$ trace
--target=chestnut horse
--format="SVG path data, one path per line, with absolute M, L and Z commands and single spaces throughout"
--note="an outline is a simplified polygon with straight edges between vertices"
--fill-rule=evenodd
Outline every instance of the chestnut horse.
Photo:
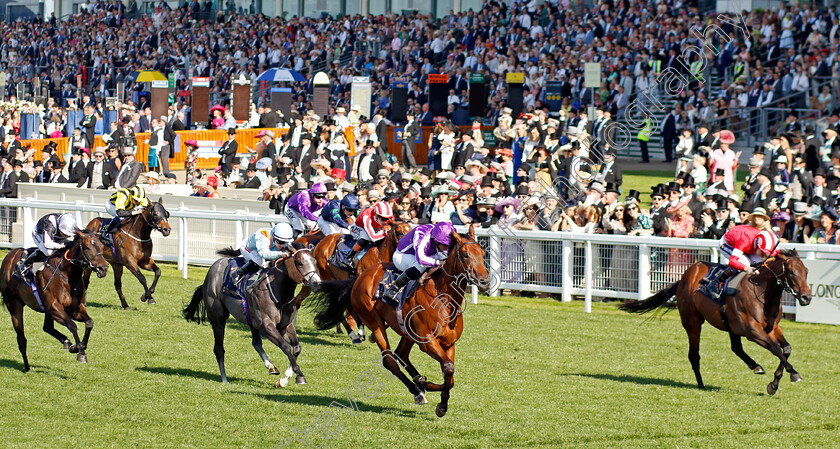
M 157 266 L 151 256 L 153 249 L 151 238 L 151 232 L 156 229 L 165 237 L 170 234 L 171 228 L 168 222 L 169 212 L 163 207 L 162 198 L 156 202 L 152 202 L 140 214 L 132 216 L 122 222 L 114 232 L 113 239 L 114 247 L 105 244 L 105 257 L 114 269 L 114 285 L 119 297 L 123 309 L 130 309 L 122 291 L 122 281 L 123 267 L 127 268 L 138 280 L 144 288 L 144 293 L 141 297 L 141 301 L 156 304 L 152 296 L 162 272 Z M 93 218 L 87 226 L 88 231 L 99 232 L 103 218 Z M 140 268 L 154 272 L 154 280 L 149 288 L 145 276 L 140 272 Z M 86 275 L 86 281 L 90 275 L 89 271 Z
M 792 383 L 802 379 L 788 361 L 792 348 L 785 338 L 779 325 L 782 313 L 781 308 L 782 293 L 786 291 L 794 295 L 803 307 L 811 302 L 811 291 L 807 282 L 807 271 L 796 250 L 782 252 L 765 260 L 757 269 L 757 274 L 742 281 L 736 294 L 726 297 L 724 308 L 697 291 L 700 281 L 708 273 L 709 266 L 705 263 L 696 263 L 687 269 L 680 280 L 645 300 L 629 302 L 619 306 L 622 310 L 633 313 L 644 313 L 657 309 L 675 294 L 682 324 L 687 333 L 689 341 L 688 357 L 700 389 L 704 388 L 700 370 L 699 342 L 702 324 L 707 321 L 714 327 L 729 333 L 732 351 L 756 374 L 764 374 L 764 369 L 745 353 L 742 346 L 742 336 L 768 350 L 781 360 L 772 381 L 768 384 L 767 391 L 771 396 L 777 391 L 781 377 L 786 369 L 790 374 Z
M 89 337 L 93 327 L 93 322 L 86 310 L 86 297 L 87 282 L 83 280 L 83 275 L 86 270 L 94 270 L 99 278 L 106 276 L 108 264 L 103 255 L 103 246 L 96 235 L 86 230 L 78 230 L 74 241 L 66 250 L 57 251 L 44 262 L 44 268 L 35 273 L 35 283 L 40 294 L 40 301 L 36 298 L 30 285 L 20 279 L 16 273 L 16 267 L 24 252 L 20 249 L 16 249 L 7 254 L 2 263 L 2 274 L 0 274 L 0 288 L 5 306 L 11 315 L 24 365 L 24 371 L 28 372 L 30 368 L 26 352 L 27 342 L 24 334 L 23 313 L 25 306 L 45 314 L 43 330 L 63 344 L 64 348 L 73 353 L 78 353 L 77 360 L 82 363 L 87 363 L 86 350 Z M 69 339 L 53 327 L 55 321 L 68 328 L 76 343 L 71 345 Z M 85 332 L 82 340 L 80 341 L 74 320 L 85 323 Z
M 381 262 L 386 263 L 391 262 L 393 254 L 396 250 L 400 239 L 411 231 L 411 226 L 404 222 L 392 222 L 386 231 L 386 236 L 380 241 L 370 245 L 367 251 L 356 266 L 355 275 L 359 276 L 368 268 Z M 324 237 L 313 249 L 313 255 L 322 280 L 347 280 L 350 276 L 349 272 L 333 265 L 329 260 L 336 248 L 340 239 L 343 234 L 334 234 Z M 364 328 L 360 326 L 358 334 L 352 329 L 357 325 L 352 315 L 347 313 L 346 321 L 342 320 L 339 324 L 344 326 L 353 343 L 358 344 L 364 340 Z M 296 303 L 299 308 L 303 299 L 307 297 L 311 291 L 309 287 L 303 287 L 296 298 Z M 301 241 L 302 237 L 296 243 Z
M 468 284 L 473 282 L 484 292 L 490 285 L 490 275 L 484 263 L 484 250 L 475 240 L 474 227 L 470 227 L 469 238 L 453 233 L 447 258 L 441 266 L 421 278 L 419 288 L 403 303 L 404 326 L 399 325 L 396 308 L 378 300 L 375 295 L 386 265 L 381 263 L 368 268 L 361 276 L 349 280 L 324 282 L 309 303 L 316 313 L 315 324 L 321 329 L 332 327 L 342 318 L 346 309 L 352 310 L 371 331 L 372 338 L 380 348 L 384 366 L 403 382 L 414 397 L 416 404 L 427 403 L 425 391 L 441 391 L 441 401 L 436 408 L 436 416 L 443 417 L 447 411 L 450 392 L 454 385 L 454 346 L 463 331 L 462 305 Z M 440 363 L 444 380 L 442 384 L 429 383 L 409 361 L 409 354 L 415 343 L 421 350 Z M 389 327 L 401 337 L 395 357 L 389 346 L 386 331 Z M 400 364 L 412 376 L 411 380 L 401 371 Z

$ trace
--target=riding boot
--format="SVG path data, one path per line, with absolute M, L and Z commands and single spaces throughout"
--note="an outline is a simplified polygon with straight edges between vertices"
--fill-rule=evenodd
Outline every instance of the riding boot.
M 37 249 L 30 253 L 25 260 L 21 260 L 19 268 L 22 275 L 26 275 L 34 263 L 42 261 L 45 258 L 41 251 Z
M 358 240 L 354 246 L 344 262 L 344 266 L 348 268 L 355 269 L 358 262 L 357 257 L 358 253 L 369 246 L 371 242 L 366 240 Z
M 242 280 L 246 279 L 255 271 L 259 268 L 258 265 L 249 260 L 246 264 L 241 267 L 234 272 L 231 276 L 232 283 L 236 286 L 238 286 Z
M 104 236 L 107 241 L 109 245 L 113 246 L 113 233 L 118 227 L 120 225 L 122 220 L 118 217 L 114 217 L 110 222 L 104 232 Z
M 402 287 L 404 287 L 409 281 L 418 279 L 422 273 L 421 271 L 414 267 L 412 267 L 400 274 L 398 278 L 388 285 L 383 293 L 383 297 L 385 300 L 393 302 L 396 295 Z
M 725 295 L 724 289 L 724 285 L 727 281 L 729 279 L 738 273 L 738 271 L 734 269 L 730 268 L 718 277 L 718 286 L 716 294 L 716 299 L 720 299 Z

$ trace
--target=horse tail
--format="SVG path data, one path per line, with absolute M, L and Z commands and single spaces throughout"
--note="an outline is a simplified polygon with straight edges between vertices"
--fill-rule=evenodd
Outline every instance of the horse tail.
M 206 311 L 204 302 L 203 285 L 195 289 L 190 303 L 183 309 L 182 314 L 187 321 L 192 321 L 200 324 L 206 321 Z
M 335 326 L 344 320 L 345 310 L 350 310 L 350 305 L 351 292 L 355 283 L 357 278 L 352 278 L 345 280 L 334 280 L 321 282 L 315 289 L 306 302 L 306 307 L 311 308 L 315 313 L 314 323 L 318 329 L 324 330 Z
M 640 314 L 652 311 L 664 305 L 670 298 L 674 296 L 677 290 L 680 281 L 673 283 L 652 296 L 646 299 L 639 301 L 633 301 L 625 303 L 619 306 L 620 309 L 626 312 Z
M 217 251 L 217 255 L 221 256 L 230 257 L 237 257 L 241 255 L 240 251 L 232 247 L 228 247 Z

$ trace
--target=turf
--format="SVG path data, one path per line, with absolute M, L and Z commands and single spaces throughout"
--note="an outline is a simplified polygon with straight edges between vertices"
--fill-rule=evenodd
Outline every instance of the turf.
M 204 268 L 190 268 L 190 280 L 182 280 L 173 266 L 165 266 L 156 306 L 139 303 L 140 287 L 132 278 L 125 282 L 132 311 L 120 310 L 110 279 L 94 280 L 89 293 L 91 314 L 96 322 L 88 352 L 89 364 L 81 364 L 41 330 L 42 315 L 27 309 L 25 317 L 33 373 L 24 374 L 11 324 L 0 326 L 0 376 L 3 388 L 0 425 L 3 448 L 174 447 L 228 448 L 317 447 L 423 448 L 692 447 L 838 447 L 840 355 L 840 327 L 783 322 L 794 349 L 792 361 L 805 380 L 792 385 L 786 375 L 775 398 L 764 392 L 770 375 L 754 376 L 731 351 L 725 334 L 707 327 L 700 347 L 707 391 L 698 390 L 686 356 L 687 342 L 675 311 L 649 321 L 617 311 L 615 304 L 595 304 L 592 315 L 583 313 L 583 304 L 532 298 L 484 298 L 465 309 L 465 331 L 456 348 L 456 382 L 447 416 L 438 419 L 433 411 L 440 395 L 429 393 L 430 404 L 417 407 L 401 383 L 379 374 L 375 345 L 352 346 L 347 338 L 332 331 L 315 331 L 308 310 L 297 321 L 304 349 L 300 361 L 309 383 L 278 390 L 250 344 L 246 327 L 230 322 L 226 342 L 227 371 L 232 383 L 221 385 L 213 353 L 211 327 L 184 322 L 179 311 L 203 277 Z M 411 359 L 432 382 L 441 380 L 439 367 L 417 349 Z M 745 349 L 770 372 L 778 365 L 769 353 L 748 342 Z M 267 351 L 278 366 L 285 367 L 281 351 L 266 341 Z M 362 397 L 357 390 L 366 379 L 382 389 Z M 330 406 L 335 401 L 348 405 L 348 390 L 355 398 L 358 412 Z M 319 415 L 331 439 L 317 431 Z

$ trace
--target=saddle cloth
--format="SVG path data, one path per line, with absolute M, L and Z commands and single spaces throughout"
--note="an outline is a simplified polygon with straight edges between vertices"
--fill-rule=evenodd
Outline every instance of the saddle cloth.
M 735 270 L 726 265 L 718 264 L 709 264 L 709 270 L 705 276 L 701 279 L 698 290 L 701 293 L 718 304 L 722 304 L 725 300 L 725 296 L 730 296 L 735 294 L 740 283 L 746 276 L 746 272 L 741 272 L 722 283 L 720 277 L 729 272 Z M 724 294 L 719 295 L 720 291 Z
M 244 300 L 247 288 L 251 286 L 256 279 L 256 277 L 260 274 L 261 270 L 258 270 L 250 275 L 246 278 L 241 280 L 238 285 L 233 284 L 232 273 L 245 265 L 246 261 L 243 257 L 236 257 L 231 259 L 230 259 L 224 273 L 222 288 L 222 292 L 227 295 L 239 300 Z
M 329 259 L 329 262 L 335 266 L 344 270 L 352 273 L 353 270 L 347 268 L 341 264 L 347 260 L 356 242 L 352 236 L 348 234 L 344 234 L 340 238 L 335 250 Z M 360 260 L 371 246 L 368 247 L 361 250 L 355 257 Z
M 22 262 L 30 256 L 33 252 L 38 251 L 38 248 L 22 248 L 23 254 L 21 255 L 20 262 L 16 267 L 14 271 L 14 275 L 27 284 L 31 289 L 41 312 L 45 312 L 45 308 L 35 281 L 35 274 L 44 268 L 45 264 L 45 260 L 33 263 L 31 267 L 26 274 L 21 272 Z
M 389 305 L 396 308 L 401 328 L 402 326 L 402 307 L 407 300 L 412 296 L 419 286 L 418 280 L 410 280 L 394 297 L 395 301 L 386 300 L 383 295 L 386 289 L 401 273 L 393 264 L 387 264 L 384 268 L 384 273 L 376 289 L 376 296 Z

